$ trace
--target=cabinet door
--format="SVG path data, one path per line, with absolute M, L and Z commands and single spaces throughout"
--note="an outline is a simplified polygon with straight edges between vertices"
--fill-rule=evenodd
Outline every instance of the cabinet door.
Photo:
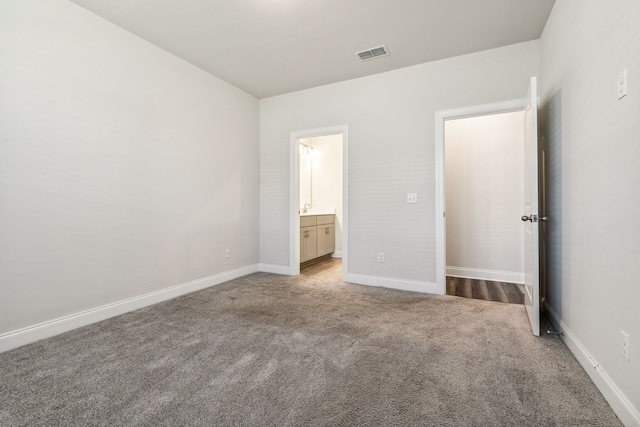
M 312 259 L 317 257 L 317 249 L 316 226 L 312 227 L 304 227 L 300 229 L 300 253 L 300 261 L 301 263 Z
M 332 224 L 328 224 L 326 225 L 319 225 L 317 228 L 318 256 L 320 256 L 331 253 L 335 251 L 335 226 Z
M 335 225 L 330 225 L 326 226 L 325 234 L 326 244 L 326 253 L 331 253 L 335 252 Z
M 320 225 L 318 226 L 317 227 L 317 256 L 321 256 L 326 254 L 326 236 L 325 230 L 327 226 L 325 225 Z

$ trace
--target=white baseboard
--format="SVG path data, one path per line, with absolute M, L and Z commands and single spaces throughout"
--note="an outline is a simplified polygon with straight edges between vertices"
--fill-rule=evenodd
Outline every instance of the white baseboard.
M 291 268 L 287 265 L 278 265 L 263 263 L 259 263 L 259 271 L 264 272 L 285 275 L 292 275 Z
M 640 427 L 640 412 L 627 397 L 618 387 L 604 370 L 598 362 L 588 351 L 557 314 L 550 305 L 544 304 L 544 309 L 549 316 L 549 319 L 556 329 L 564 333 L 562 339 L 584 369 L 605 398 L 623 424 L 628 427 L 634 426 Z
M 410 291 L 433 294 L 437 294 L 437 283 L 401 279 L 377 276 L 373 276 L 357 274 L 348 274 L 345 282 L 370 286 L 387 288 Z
M 341 251 L 336 251 L 332 253 L 332 258 L 343 258 L 343 252 Z
M 456 277 L 484 280 L 498 281 L 505 282 L 523 284 L 524 282 L 524 273 L 481 269 L 470 268 L 451 266 L 446 266 L 446 275 Z
M 205 277 L 138 296 L 69 315 L 0 335 L 0 353 L 43 339 L 47 338 L 84 326 L 116 316 L 186 294 L 212 286 L 259 271 L 258 264 L 255 264 Z

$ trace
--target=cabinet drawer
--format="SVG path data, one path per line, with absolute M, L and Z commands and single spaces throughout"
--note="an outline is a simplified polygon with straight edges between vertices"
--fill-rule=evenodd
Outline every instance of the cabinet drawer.
M 329 214 L 331 215 L 318 215 L 317 218 L 317 225 L 332 224 L 334 224 L 335 220 L 335 215 L 333 214 Z
M 315 226 L 316 224 L 316 218 L 318 218 L 314 215 L 310 215 L 312 216 L 301 216 L 300 219 L 300 227 Z

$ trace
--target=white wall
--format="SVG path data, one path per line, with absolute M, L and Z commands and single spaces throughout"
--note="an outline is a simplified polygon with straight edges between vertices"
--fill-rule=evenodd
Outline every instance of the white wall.
M 640 182 L 640 2 L 633 0 L 564 0 L 556 2 L 541 38 L 543 132 L 546 140 L 548 179 L 548 280 L 547 301 L 557 322 L 562 322 L 566 341 L 627 425 L 640 425 L 640 291 L 638 269 L 640 254 L 639 190 Z M 631 362 L 627 362 L 620 356 L 620 329 L 630 333 Z M 625 67 L 628 72 L 628 96 L 617 100 L 617 76 Z
M 343 153 L 342 135 L 332 135 L 328 136 L 310 138 L 311 145 L 314 147 L 313 154 L 313 208 L 319 210 L 329 209 L 331 210 L 335 209 L 336 215 L 335 229 L 336 249 L 334 256 L 341 256 L 342 252 L 343 211 L 342 207 L 343 201 L 343 182 L 342 178 L 343 172 L 343 163 L 342 159 Z
M 462 277 L 523 283 L 524 276 L 523 255 L 523 230 L 520 218 L 522 214 L 524 185 L 523 178 L 524 112 L 511 112 L 445 121 L 446 227 L 446 252 L 447 274 Z
M 348 260 L 351 281 L 396 285 L 417 290 L 435 290 L 435 111 L 522 98 L 525 94 L 529 79 L 539 71 L 538 41 L 525 43 L 406 68 L 390 72 L 261 100 L 261 176 L 260 255 L 261 263 L 289 266 L 290 218 L 290 179 L 290 132 L 347 124 L 349 133 L 348 176 L 349 247 Z M 406 204 L 406 192 L 418 192 L 419 204 Z M 377 252 L 385 252 L 385 263 L 377 263 Z
M 299 203 L 300 209 L 309 209 L 313 202 L 312 199 L 312 183 L 313 179 L 312 175 L 313 171 L 313 151 L 310 139 L 300 139 L 299 144 L 300 149 L 299 160 L 299 182 L 300 192 Z
M 259 111 L 257 99 L 157 48 L 66 0 L 3 0 L 0 7 L 0 339 L 13 331 L 199 279 L 258 265 Z M 232 249 L 232 258 L 224 259 L 224 248 Z

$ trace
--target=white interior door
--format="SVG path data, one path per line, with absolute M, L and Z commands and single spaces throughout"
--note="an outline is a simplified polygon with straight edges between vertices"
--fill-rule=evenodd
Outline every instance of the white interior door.
M 524 124 L 524 208 L 522 219 L 524 226 L 524 262 L 525 284 L 525 306 L 534 336 L 540 336 L 540 301 L 539 252 L 540 248 L 539 241 L 539 189 L 538 184 L 539 180 L 538 157 L 538 130 L 537 115 L 538 109 L 537 78 L 532 76 L 526 100 Z

